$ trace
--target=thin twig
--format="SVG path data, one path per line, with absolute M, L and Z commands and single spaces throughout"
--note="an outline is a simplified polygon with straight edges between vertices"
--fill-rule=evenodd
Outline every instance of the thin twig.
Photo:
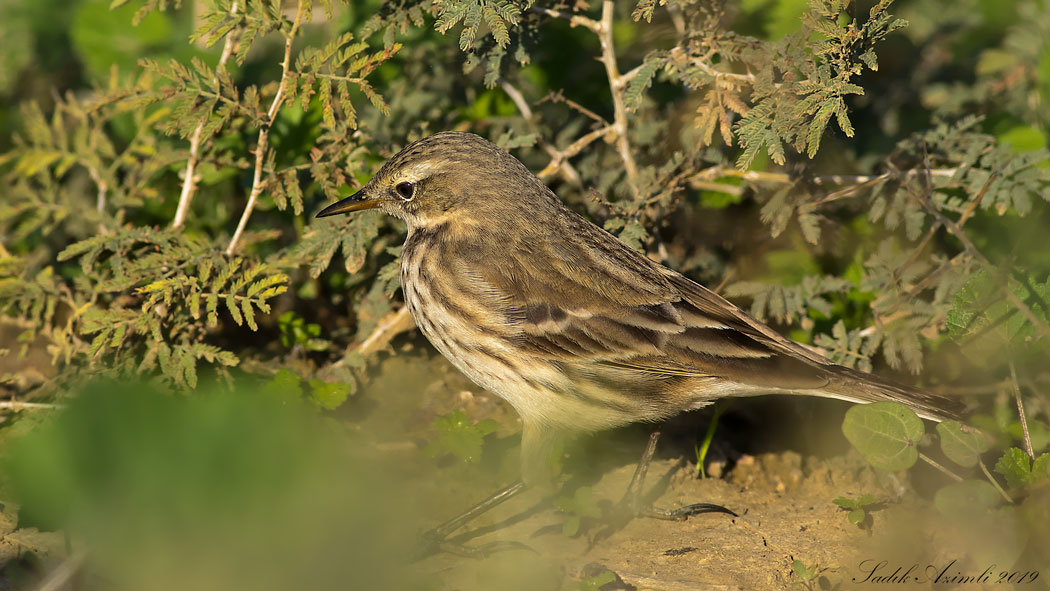
M 963 481 L 963 478 L 957 475 L 947 468 L 920 452 L 919 457 L 932 466 L 948 476 L 957 482 Z
M 523 118 L 535 129 L 536 125 L 533 112 L 531 108 L 520 91 L 505 79 L 501 79 L 500 82 L 501 87 L 515 104 L 521 113 Z M 576 184 L 580 184 L 581 182 L 579 175 L 569 162 L 564 159 L 560 159 L 560 168 L 567 181 Z M 557 149 L 541 137 L 538 141 L 539 146 L 553 159 L 560 157 Z
M 925 196 L 916 196 L 919 203 L 949 231 L 963 246 L 965 251 L 969 253 L 986 271 L 993 278 L 1001 275 L 1000 269 L 991 263 L 976 247 L 958 225 L 942 213 L 929 202 L 929 198 Z M 1022 299 L 1013 292 L 1008 283 L 1000 284 L 1000 290 L 1007 301 L 1012 305 L 1041 333 L 1046 337 L 1050 339 L 1050 326 L 1041 320 Z
M 1024 409 L 1020 389 L 1014 364 L 1010 359 L 1009 365 L 1012 386 L 1014 393 L 1019 414 L 1026 450 L 1031 459 L 1034 460 L 1035 456 L 1031 440 Z
M 196 167 L 200 158 L 200 141 L 207 117 L 200 122 L 191 135 L 189 156 L 185 171 L 185 175 L 175 216 L 172 223 L 173 228 L 178 229 L 182 227 L 187 217 L 192 199 L 196 189 L 197 177 Z M 232 54 L 238 32 L 236 27 L 226 35 L 222 52 L 212 82 L 217 84 L 218 78 L 218 72 L 223 69 Z M 238 0 L 233 0 L 230 10 L 230 15 L 235 16 L 238 11 Z
M 565 97 L 561 90 L 550 92 L 550 93 L 540 101 L 541 103 L 547 101 L 554 103 L 563 103 L 592 119 L 604 126 L 609 123 L 602 117 L 572 100 Z
M 712 180 L 723 177 L 734 177 L 753 182 L 768 182 L 782 184 L 792 183 L 796 180 L 784 173 L 766 172 L 747 170 L 742 170 L 732 167 L 717 165 L 700 171 L 685 180 L 689 182 L 696 180 Z M 826 175 L 818 176 L 808 179 L 812 184 L 820 186 L 829 185 L 868 185 L 889 179 L 895 173 L 886 173 L 878 175 Z M 911 176 L 928 173 L 932 176 L 943 177 L 950 177 L 955 174 L 957 169 L 938 169 L 928 170 L 916 169 L 905 171 L 904 176 Z M 822 198 L 816 204 L 823 204 L 828 198 Z
M 601 25 L 598 21 L 582 16 L 554 9 L 550 9 L 541 7 L 533 7 L 529 10 L 556 18 L 564 19 L 569 21 L 571 26 L 583 26 L 591 30 L 596 33 L 599 33 Z
M 88 174 L 96 184 L 97 190 L 96 211 L 100 216 L 104 212 L 108 190 L 108 185 L 94 166 L 87 166 Z M 107 230 L 104 224 L 100 220 L 98 228 L 100 233 L 105 234 Z
M 607 126 L 589 133 L 576 140 L 573 144 L 563 150 L 558 151 L 558 153 L 545 168 L 536 175 L 542 179 L 546 178 L 558 170 L 562 163 L 578 154 L 588 145 L 614 131 L 613 126 Z
M 44 403 L 38 403 L 8 400 L 6 401 L 0 401 L 0 409 L 23 410 L 55 410 L 63 408 L 63 405 Z
M 59 566 L 49 573 L 47 577 L 36 589 L 36 591 L 57 591 L 65 586 L 77 573 L 85 561 L 86 557 L 86 553 L 82 550 L 78 550 L 63 561 Z
M 684 37 L 686 33 L 686 22 L 681 10 L 677 5 L 671 4 L 665 4 L 665 7 L 669 14 L 669 15 L 679 37 Z
M 611 0 L 603 0 L 601 23 L 596 31 L 599 38 L 602 52 L 601 59 L 608 77 L 614 110 L 614 130 L 617 135 L 617 149 L 623 161 L 628 182 L 635 198 L 640 198 L 637 182 L 638 170 L 631 149 L 627 134 L 628 124 L 627 112 L 623 96 L 623 91 L 625 84 L 618 71 L 613 35 L 613 19 L 615 3 Z
M 301 23 L 305 11 L 304 0 L 299 0 L 293 25 L 286 37 L 284 56 L 281 64 L 282 72 L 278 84 L 278 89 L 267 113 L 267 121 L 261 126 L 255 152 L 255 165 L 252 186 L 246 205 L 234 234 L 225 252 L 228 256 L 233 254 L 256 204 L 265 184 L 262 180 L 262 173 L 268 149 L 268 135 L 286 95 L 286 88 L 289 70 L 291 65 L 291 53 L 293 42 Z
M 707 74 L 715 79 L 728 80 L 749 84 L 753 84 L 755 80 L 755 76 L 751 73 L 743 74 L 718 70 L 710 65 L 703 59 L 687 56 L 684 51 L 679 45 L 670 50 L 670 56 L 673 58 L 686 58 L 694 65 L 702 70 Z
M 521 92 L 505 79 L 500 78 L 500 85 L 501 87 L 511 99 L 522 114 L 523 118 L 531 122 L 533 118 L 533 113 L 528 103 L 525 99 Z
M 982 462 L 979 458 L 978 463 L 983 473 L 1004 499 L 1009 503 L 1013 503 L 1013 500 L 1006 492 L 988 470 L 983 461 Z
M 414 321 L 407 306 L 402 306 L 399 310 L 382 318 L 373 331 L 353 350 L 365 356 L 385 348 L 395 336 L 414 327 Z

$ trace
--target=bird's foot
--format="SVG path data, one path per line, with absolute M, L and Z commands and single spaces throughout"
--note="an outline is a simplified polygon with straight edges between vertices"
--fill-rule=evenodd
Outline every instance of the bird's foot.
M 448 540 L 451 534 L 480 515 L 521 492 L 524 488 L 524 483 L 518 481 L 494 493 L 489 497 L 458 516 L 424 533 L 413 555 L 417 560 L 442 551 L 466 557 L 482 558 L 500 551 L 519 549 L 533 550 L 525 544 L 513 541 L 498 541 L 478 546 L 468 546 Z
M 670 521 L 686 521 L 689 517 L 705 513 L 723 513 L 738 517 L 736 513 L 731 510 L 720 505 L 708 503 L 696 503 L 672 509 L 655 508 L 651 503 L 645 503 L 641 501 L 640 496 L 629 493 L 607 513 L 604 521 L 606 525 L 596 532 L 591 539 L 592 544 L 611 535 L 624 527 L 635 518 L 649 518 Z
M 467 558 L 485 558 L 499 552 L 513 550 L 527 550 L 535 553 L 534 549 L 523 543 L 515 541 L 497 541 L 475 546 L 469 546 L 451 541 L 443 536 L 442 532 L 436 528 L 423 534 L 422 538 L 415 551 L 414 558 L 418 560 L 437 553 L 443 552 Z
M 706 513 L 724 513 L 737 517 L 738 515 L 731 510 L 720 505 L 708 503 L 697 503 L 673 509 L 661 509 L 650 506 L 638 509 L 636 509 L 636 516 L 671 521 L 686 521 L 690 516 Z

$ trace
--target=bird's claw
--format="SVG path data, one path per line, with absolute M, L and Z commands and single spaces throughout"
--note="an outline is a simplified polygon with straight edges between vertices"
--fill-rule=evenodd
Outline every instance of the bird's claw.
M 491 542 L 477 546 L 469 546 L 450 541 L 433 530 L 422 534 L 422 540 L 415 553 L 415 558 L 418 560 L 438 552 L 444 552 L 458 556 L 470 558 L 485 558 L 499 552 L 513 550 L 526 550 L 535 553 L 535 549 L 521 542 L 508 540 Z
M 636 510 L 636 516 L 673 521 L 685 521 L 691 516 L 706 513 L 724 513 L 737 517 L 738 515 L 731 510 L 720 505 L 708 503 L 697 503 L 673 509 L 661 509 L 650 506 Z

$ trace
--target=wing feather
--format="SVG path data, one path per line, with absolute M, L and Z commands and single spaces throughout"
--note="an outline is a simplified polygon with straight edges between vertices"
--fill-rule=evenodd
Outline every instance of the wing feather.
M 720 378 L 740 384 L 778 389 L 816 389 L 828 383 L 827 373 L 784 342 L 789 343 L 720 297 L 680 275 L 654 264 L 618 242 L 584 235 L 578 245 L 583 247 L 570 264 L 564 258 L 540 252 L 542 245 L 530 244 L 513 268 L 488 266 L 476 271 L 501 294 L 515 294 L 506 315 L 515 326 L 519 347 L 559 363 L 592 373 L 605 366 L 610 372 L 632 372 L 640 378 Z M 559 261 L 541 267 L 530 260 Z

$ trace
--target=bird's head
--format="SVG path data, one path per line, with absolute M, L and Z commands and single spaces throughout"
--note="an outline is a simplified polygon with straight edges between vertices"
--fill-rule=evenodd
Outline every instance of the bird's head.
M 322 217 L 378 208 L 407 222 L 410 228 L 420 228 L 452 220 L 479 219 L 495 220 L 519 217 L 538 201 L 554 199 L 548 188 L 515 158 L 494 144 L 474 134 L 462 132 L 441 132 L 416 141 L 391 158 L 363 188 L 351 196 L 329 206 L 316 215 Z

